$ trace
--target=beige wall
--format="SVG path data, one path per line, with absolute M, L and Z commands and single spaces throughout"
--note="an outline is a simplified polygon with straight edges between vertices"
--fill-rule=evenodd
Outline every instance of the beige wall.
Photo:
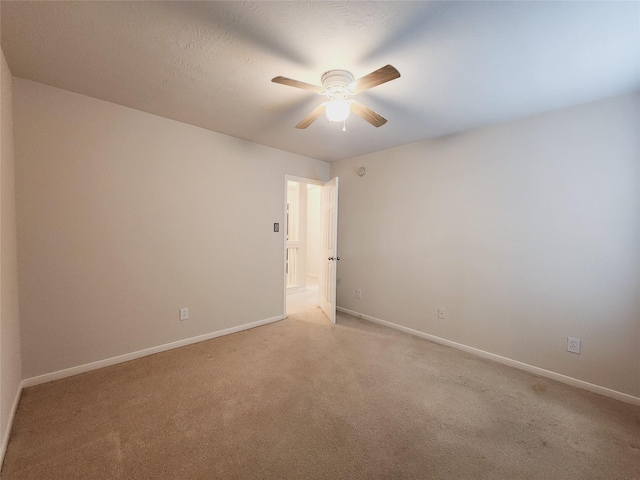
M 639 236 L 640 94 L 623 96 L 440 139 L 422 142 L 331 164 L 331 176 L 340 176 L 338 306 L 624 393 L 640 397 L 640 285 Z M 582 339 L 581 355 L 565 352 L 568 335 Z M 446 320 L 437 319 L 438 306 L 446 308 Z M 359 166 L 366 166 L 366 175 L 360 178 L 356 173 Z M 362 289 L 363 299 L 355 299 L 355 289 Z
M 0 234 L 0 445 L 5 445 L 8 440 L 7 428 L 12 409 L 18 393 L 22 375 L 21 369 L 20 328 L 18 314 L 18 289 L 17 266 L 15 184 L 12 98 L 12 78 L 3 53 L 0 63 Z
M 30 377 L 281 315 L 283 311 L 283 232 L 273 233 L 273 222 L 283 225 L 285 174 L 328 180 L 328 164 L 22 79 L 14 78 L 20 298 L 24 377 Z M 180 307 L 189 307 L 190 320 L 178 321 Z

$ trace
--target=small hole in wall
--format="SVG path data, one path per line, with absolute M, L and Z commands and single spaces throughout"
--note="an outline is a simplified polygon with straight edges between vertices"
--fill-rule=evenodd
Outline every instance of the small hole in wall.
M 360 167 L 357 172 L 357 174 L 361 177 L 365 175 L 366 171 L 365 167 Z

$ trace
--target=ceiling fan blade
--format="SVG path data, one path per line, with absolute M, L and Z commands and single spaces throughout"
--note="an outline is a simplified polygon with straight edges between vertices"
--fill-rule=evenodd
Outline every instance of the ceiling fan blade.
M 304 129 L 308 127 L 312 123 L 325 112 L 326 106 L 326 102 L 321 104 L 317 107 L 310 113 L 301 121 L 297 124 L 295 128 L 300 129 Z
M 281 76 L 277 76 L 272 79 L 272 82 L 303 89 L 317 93 L 321 93 L 324 90 L 323 87 L 318 86 L 299 81 Z
M 350 86 L 351 90 L 355 93 L 358 93 L 400 77 L 400 73 L 391 65 L 387 65 L 353 82 Z
M 375 127 L 379 127 L 385 124 L 387 121 L 386 119 L 367 107 L 360 103 L 352 100 L 350 103 L 351 111 L 368 122 Z

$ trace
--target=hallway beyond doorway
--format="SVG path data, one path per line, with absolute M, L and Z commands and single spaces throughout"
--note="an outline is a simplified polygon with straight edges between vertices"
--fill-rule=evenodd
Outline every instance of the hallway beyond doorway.
M 286 312 L 287 316 L 319 308 L 319 295 L 318 278 L 310 276 L 307 276 L 306 283 L 306 288 L 289 293 L 287 293 L 286 300 Z

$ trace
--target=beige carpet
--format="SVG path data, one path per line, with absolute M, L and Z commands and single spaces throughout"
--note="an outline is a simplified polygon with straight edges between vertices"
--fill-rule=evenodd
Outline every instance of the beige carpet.
M 324 479 L 640 479 L 640 407 L 631 406 L 340 314 L 335 327 L 317 309 L 277 323 L 24 390 L 2 472 L 2 480 L 25 479 Z

